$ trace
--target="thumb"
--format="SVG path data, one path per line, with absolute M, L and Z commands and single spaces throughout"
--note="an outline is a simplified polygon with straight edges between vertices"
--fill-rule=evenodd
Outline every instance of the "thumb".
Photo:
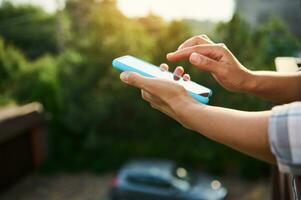
M 207 71 L 211 73 L 215 73 L 218 69 L 218 67 L 219 63 L 214 60 L 213 60 L 210 58 L 200 54 L 194 52 L 194 53 L 191 54 L 189 59 L 190 63 L 202 70 L 203 70 Z
M 134 72 L 126 71 L 128 72 L 122 72 L 120 75 L 120 79 L 124 82 L 132 86 L 142 89 L 144 89 L 150 85 L 152 85 L 148 82 L 150 82 L 150 79 L 139 74 Z

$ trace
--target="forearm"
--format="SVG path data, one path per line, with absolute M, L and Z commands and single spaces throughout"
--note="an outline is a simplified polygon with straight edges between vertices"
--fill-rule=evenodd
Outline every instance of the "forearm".
M 260 71 L 256 72 L 251 72 L 249 84 L 244 91 L 255 95 L 272 101 L 276 103 L 288 103 L 293 101 L 297 101 L 301 100 L 301 72 L 291 73 L 283 73 L 271 72 Z
M 270 150 L 268 136 L 268 120 L 270 113 L 269 111 L 261 112 L 246 112 L 211 106 L 207 106 L 192 103 L 186 106 L 184 110 L 180 111 L 180 120 L 183 125 L 188 128 L 198 132 L 215 141 L 222 143 L 239 151 L 265 161 L 270 162 L 276 162 Z

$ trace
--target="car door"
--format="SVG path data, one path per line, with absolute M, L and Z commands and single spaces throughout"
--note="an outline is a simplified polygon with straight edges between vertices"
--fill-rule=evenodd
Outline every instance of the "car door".
M 162 179 L 158 177 L 154 177 L 146 176 L 142 177 L 141 176 L 139 177 L 129 177 L 128 181 L 132 184 L 131 190 L 128 194 L 130 200 L 155 200 L 153 199 L 160 200 L 178 200 L 176 197 L 178 193 L 177 189 L 173 187 L 173 185 L 167 180 Z

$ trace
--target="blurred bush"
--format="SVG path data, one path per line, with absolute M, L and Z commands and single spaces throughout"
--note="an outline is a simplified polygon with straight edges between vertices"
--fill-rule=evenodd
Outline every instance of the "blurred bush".
M 175 50 L 180 43 L 191 36 L 195 28 L 185 21 L 177 21 L 167 22 L 152 14 L 139 19 L 129 19 L 118 10 L 114 0 L 68 0 L 65 9 L 52 15 L 32 6 L 14 6 L 6 2 L 0 7 L 0 35 L 4 38 L 0 40 L 0 85 L 1 91 L 0 104 L 4 105 L 12 101 L 22 104 L 34 101 L 40 101 L 51 115 L 50 132 L 51 153 L 45 165 L 46 170 L 77 170 L 88 169 L 99 171 L 114 169 L 129 159 L 138 157 L 161 158 L 169 158 L 196 167 L 219 173 L 228 172 L 240 173 L 253 178 L 268 170 L 268 166 L 260 162 L 239 154 L 196 133 L 192 133 L 164 115 L 153 110 L 140 98 L 140 92 L 124 85 L 118 80 L 119 73 L 111 67 L 111 62 L 113 58 L 127 54 L 138 56 L 156 64 L 164 62 L 166 53 Z M 245 65 L 254 70 L 273 70 L 273 60 L 275 56 L 291 56 L 300 49 L 300 44 L 279 19 L 273 18 L 254 30 L 236 14 L 230 22 L 218 24 L 216 30 L 210 35 L 216 42 L 224 42 Z M 193 79 L 213 89 L 212 104 L 246 110 L 260 110 L 270 108 L 270 104 L 257 98 L 241 94 L 230 93 L 221 88 L 210 75 L 189 67 L 187 71 L 192 74 Z M 187 61 L 177 63 L 187 66 Z M 24 37 L 20 35 L 21 30 L 25 33 Z M 28 15 L 22 21 L 17 20 Z M 21 27 L 16 24 L 23 22 Z
M 58 49 L 56 39 L 57 33 L 56 26 L 57 28 L 56 17 L 53 15 L 49 15 L 39 8 L 32 6 L 27 5 L 23 6 L 14 6 L 8 1 L 2 1 L 0 9 L 0 33 L 5 39 L 7 43 L 11 43 L 21 49 L 26 56 L 31 59 L 37 58 L 41 56 L 46 53 L 54 53 L 58 52 Z

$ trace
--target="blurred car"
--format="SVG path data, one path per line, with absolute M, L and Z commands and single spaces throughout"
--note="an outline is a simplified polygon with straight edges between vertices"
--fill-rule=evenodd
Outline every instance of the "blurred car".
M 132 161 L 125 165 L 119 172 L 117 176 L 113 178 L 109 194 L 110 200 L 206 200 L 204 199 L 217 200 L 224 199 L 227 194 L 227 190 L 220 181 L 208 175 L 199 173 L 193 173 L 182 167 L 177 166 L 174 162 L 170 161 L 148 160 Z

